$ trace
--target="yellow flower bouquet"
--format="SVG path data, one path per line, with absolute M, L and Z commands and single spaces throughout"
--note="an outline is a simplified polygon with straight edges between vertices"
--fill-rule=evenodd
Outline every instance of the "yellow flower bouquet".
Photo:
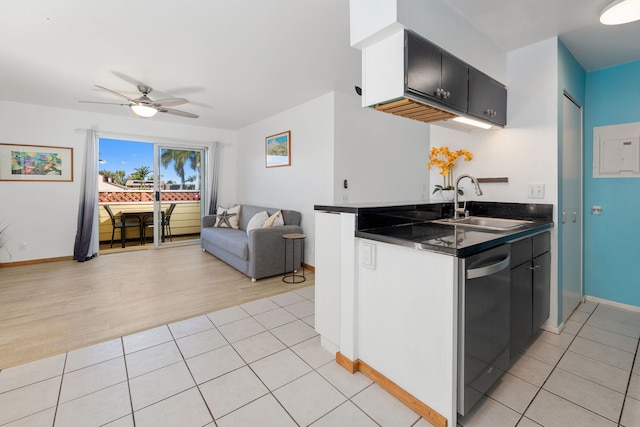
M 463 149 L 452 151 L 446 146 L 441 147 L 433 147 L 429 155 L 428 170 L 435 166 L 440 169 L 440 173 L 443 177 L 443 185 L 436 185 L 433 194 L 439 191 L 446 190 L 454 190 L 453 175 L 453 170 L 457 159 L 462 156 L 464 157 L 464 161 L 468 161 L 472 160 L 473 156 L 469 151 Z M 459 194 L 463 194 L 463 190 L 459 190 Z

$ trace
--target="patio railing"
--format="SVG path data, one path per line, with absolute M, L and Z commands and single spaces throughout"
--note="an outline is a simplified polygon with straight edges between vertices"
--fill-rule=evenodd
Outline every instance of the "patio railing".
M 101 243 L 111 242 L 112 226 L 111 221 L 107 212 L 102 206 L 108 204 L 117 219 L 122 212 L 145 211 L 153 211 L 153 191 L 122 191 L 120 192 L 99 192 L 99 239 Z M 196 235 L 200 234 L 201 218 L 201 205 L 199 192 L 183 191 L 162 192 L 162 209 L 166 211 L 170 203 L 176 203 L 176 207 L 171 216 L 171 230 L 173 236 Z M 129 228 L 126 235 L 128 240 L 140 239 L 138 228 Z M 120 231 L 116 229 L 114 238 L 116 242 L 120 242 Z M 147 236 L 152 237 L 152 231 L 147 230 Z

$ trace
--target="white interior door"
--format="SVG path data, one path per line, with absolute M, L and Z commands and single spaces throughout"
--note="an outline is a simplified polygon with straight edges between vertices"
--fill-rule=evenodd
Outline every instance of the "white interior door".
M 581 301 L 582 295 L 582 157 L 582 108 L 567 95 L 563 97 L 562 184 L 562 196 L 560 209 L 561 257 L 561 263 L 559 267 L 562 275 L 562 321 L 566 321 Z

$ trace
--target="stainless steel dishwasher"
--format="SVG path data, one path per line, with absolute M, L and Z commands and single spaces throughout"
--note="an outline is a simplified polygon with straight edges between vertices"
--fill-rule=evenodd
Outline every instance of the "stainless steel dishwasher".
M 459 260 L 458 353 L 458 367 L 457 410 L 459 414 L 464 415 L 475 405 L 495 382 L 509 368 L 510 310 L 510 245 L 506 244 Z

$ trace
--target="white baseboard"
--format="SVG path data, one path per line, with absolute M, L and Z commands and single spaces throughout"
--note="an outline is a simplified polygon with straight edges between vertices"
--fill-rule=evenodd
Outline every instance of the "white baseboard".
M 596 297 L 585 295 L 584 298 L 588 301 L 590 301 L 610 306 L 626 310 L 635 312 L 640 313 L 640 307 L 608 300 Z

